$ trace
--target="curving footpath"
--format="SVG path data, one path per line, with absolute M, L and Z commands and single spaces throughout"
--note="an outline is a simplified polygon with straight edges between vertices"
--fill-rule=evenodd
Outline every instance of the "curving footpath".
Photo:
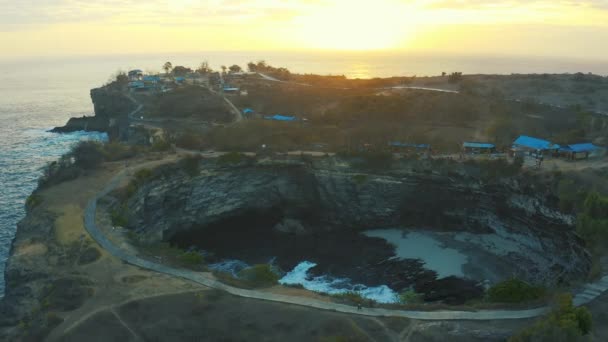
M 255 299 L 304 306 L 319 309 L 351 314 L 370 316 L 391 316 L 422 320 L 490 320 L 523 319 L 537 317 L 549 312 L 550 307 L 546 306 L 538 308 L 521 310 L 495 310 L 461 311 L 442 310 L 434 311 L 417 311 L 376 308 L 366 308 L 358 309 L 353 306 L 322 301 L 302 297 L 290 296 L 237 288 L 222 283 L 207 274 L 172 267 L 148 261 L 131 254 L 115 246 L 102 232 L 98 227 L 95 221 L 98 200 L 114 190 L 125 177 L 124 171 L 114 177 L 102 191 L 89 201 L 84 213 L 84 224 L 85 228 L 94 240 L 109 253 L 127 263 L 149 270 L 189 280 L 211 288 L 225 291 L 233 295 Z M 581 291 L 574 298 L 574 304 L 578 306 L 590 302 L 608 289 L 608 276 L 604 276 L 600 281 L 585 285 Z

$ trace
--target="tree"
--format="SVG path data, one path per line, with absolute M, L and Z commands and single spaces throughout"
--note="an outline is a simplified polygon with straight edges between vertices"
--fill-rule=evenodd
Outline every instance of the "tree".
M 104 160 L 104 156 L 101 143 L 94 141 L 82 141 L 75 146 L 70 153 L 74 160 L 74 164 L 79 167 L 86 169 L 91 169 L 102 163 Z
M 250 72 L 257 72 L 257 64 L 253 62 L 249 62 L 247 65 L 249 73 Z
M 175 66 L 172 71 L 173 75 L 178 76 L 182 76 L 182 77 L 191 72 L 192 72 L 192 69 L 182 66 Z
M 172 68 L 172 63 L 170 62 L 166 62 L 163 66 L 162 68 L 164 69 L 166 74 L 170 74 L 168 73 L 172 70 L 173 66 Z
M 448 82 L 451 83 L 457 83 L 463 80 L 463 76 L 462 72 L 454 72 L 448 76 Z
M 239 66 L 235 64 L 235 65 L 230 66 L 229 69 L 231 73 L 238 73 L 242 71 L 242 68 Z
M 225 74 L 227 69 L 228 68 L 224 65 L 221 66 L 222 72 L 224 74 Z
M 196 71 L 200 74 L 205 74 L 210 73 L 213 71 L 208 62 L 207 61 L 203 61 L 200 65 L 198 69 Z

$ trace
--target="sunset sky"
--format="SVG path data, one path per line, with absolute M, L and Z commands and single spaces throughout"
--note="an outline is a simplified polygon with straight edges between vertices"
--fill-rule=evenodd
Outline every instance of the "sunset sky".
M 3 57 L 185 52 L 239 50 L 339 50 L 417 52 L 441 52 L 465 54 L 501 54 L 603 59 L 608 55 L 608 0 L 560 1 L 530 0 L 333 0 L 95 0 L 0 0 L 0 53 Z

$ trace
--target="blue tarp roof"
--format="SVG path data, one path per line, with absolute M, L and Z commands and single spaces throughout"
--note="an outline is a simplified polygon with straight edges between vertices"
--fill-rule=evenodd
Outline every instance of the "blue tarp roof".
M 246 114 L 254 113 L 254 110 L 250 108 L 247 108 L 243 110 L 243 113 Z
M 516 139 L 513 145 L 516 146 L 522 146 L 538 150 L 557 149 L 561 146 L 552 143 L 546 140 L 541 139 L 527 136 L 521 136 Z
M 590 152 L 598 149 L 599 147 L 591 143 L 580 143 L 578 144 L 574 144 L 565 146 L 560 149 L 562 150 L 576 153 L 581 152 Z
M 144 76 L 143 79 L 145 81 L 160 81 L 160 77 L 158 76 Z
M 468 148 L 489 148 L 487 149 L 495 148 L 495 145 L 490 143 L 471 142 L 464 142 L 463 145 L 463 147 Z
M 185 81 L 185 77 L 175 77 L 175 81 L 179 82 L 184 81 Z
M 282 121 L 295 121 L 297 117 L 293 116 L 285 116 L 277 114 L 277 115 L 270 116 L 266 116 L 265 119 L 271 120 Z
M 418 144 L 408 143 L 396 142 L 392 142 L 388 145 L 395 147 L 407 147 L 423 149 L 430 148 L 430 145 L 426 144 Z

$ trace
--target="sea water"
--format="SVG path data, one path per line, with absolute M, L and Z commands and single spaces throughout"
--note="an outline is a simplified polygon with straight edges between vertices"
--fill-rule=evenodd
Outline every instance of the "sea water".
M 350 292 L 354 292 L 360 294 L 363 298 L 371 299 L 379 303 L 396 303 L 399 299 L 398 294 L 385 285 L 374 287 L 370 287 L 360 284 L 352 284 L 348 278 L 335 278 L 327 276 L 310 277 L 307 272 L 317 265 L 313 262 L 303 261 L 279 280 L 280 284 L 290 285 L 300 284 L 306 289 L 312 291 L 329 294 L 338 294 Z

